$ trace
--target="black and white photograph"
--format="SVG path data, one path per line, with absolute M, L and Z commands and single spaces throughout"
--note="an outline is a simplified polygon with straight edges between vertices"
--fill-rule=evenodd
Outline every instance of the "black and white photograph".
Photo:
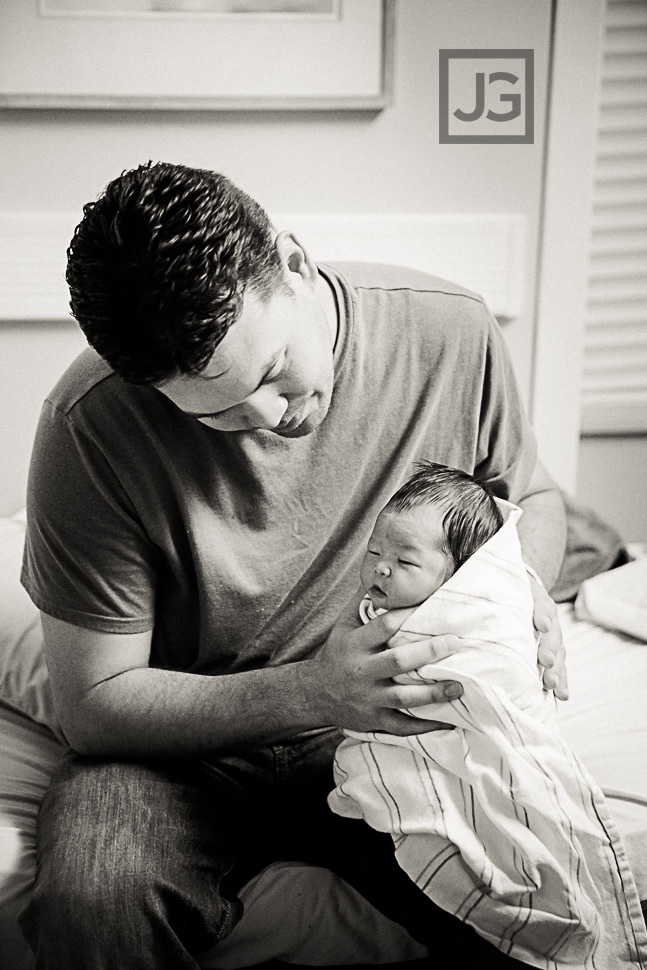
M 647 0 L 0 0 L 0 970 L 270 970 L 337 967 L 430 970 L 647 970 Z

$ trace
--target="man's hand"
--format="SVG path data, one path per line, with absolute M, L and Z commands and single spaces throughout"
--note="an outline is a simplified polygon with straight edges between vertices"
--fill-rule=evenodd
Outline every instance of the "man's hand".
M 451 681 L 434 684 L 404 685 L 392 682 L 393 676 L 414 671 L 432 660 L 430 646 L 422 642 L 390 648 L 384 646 L 414 609 L 392 610 L 362 626 L 358 616 L 358 608 L 363 595 L 360 591 L 342 613 L 321 650 L 312 661 L 307 662 L 312 680 L 310 687 L 315 692 L 325 713 L 324 718 L 326 723 L 361 732 L 381 731 L 401 736 L 414 735 L 436 730 L 454 728 L 450 724 L 418 718 L 402 713 L 402 709 L 410 709 L 433 703 L 455 699 L 463 693 L 461 684 Z M 449 636 L 438 638 L 446 642 L 447 653 L 451 653 L 457 637 Z
M 538 648 L 538 662 L 543 668 L 543 681 L 545 689 L 554 691 L 556 697 L 563 701 L 569 699 L 566 666 L 566 655 L 555 603 L 549 595 L 543 585 L 530 576 L 530 582 L 534 600 L 534 608 L 533 619 L 536 630 L 542 635 Z

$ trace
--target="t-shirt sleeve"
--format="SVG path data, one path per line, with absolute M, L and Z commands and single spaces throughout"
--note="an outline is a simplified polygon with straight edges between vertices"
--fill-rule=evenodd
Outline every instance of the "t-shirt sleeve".
M 517 503 L 525 495 L 537 462 L 537 448 L 534 433 L 524 411 L 508 350 L 499 325 L 487 309 L 482 307 L 486 316 L 487 342 L 485 351 L 475 476 L 487 482 L 498 497 Z
M 43 407 L 32 454 L 27 495 L 27 531 L 21 581 L 37 607 L 45 613 L 78 626 L 109 633 L 135 633 L 147 631 L 153 627 L 158 555 L 137 517 L 132 504 L 102 450 L 74 424 L 73 418 L 46 401 Z

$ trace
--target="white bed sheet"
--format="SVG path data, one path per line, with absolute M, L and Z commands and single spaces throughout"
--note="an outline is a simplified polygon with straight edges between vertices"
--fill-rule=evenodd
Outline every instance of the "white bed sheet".
M 576 618 L 573 607 L 565 604 L 558 607 L 567 653 L 570 700 L 559 704 L 560 726 L 565 739 L 584 761 L 607 797 L 612 815 L 621 835 L 642 901 L 647 900 L 647 642 L 596 625 Z
M 61 745 L 46 728 L 0 703 L 0 968 L 10 970 L 32 970 L 33 964 L 30 952 L 17 925 L 18 916 L 28 901 L 36 862 L 35 833 L 37 812 L 52 772 L 61 754 Z

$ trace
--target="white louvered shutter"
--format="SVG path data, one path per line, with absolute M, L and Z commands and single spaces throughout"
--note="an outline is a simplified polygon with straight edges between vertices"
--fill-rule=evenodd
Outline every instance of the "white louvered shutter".
M 599 118 L 597 137 L 591 247 L 584 356 L 582 427 L 583 434 L 647 432 L 647 0 L 607 0 Z

